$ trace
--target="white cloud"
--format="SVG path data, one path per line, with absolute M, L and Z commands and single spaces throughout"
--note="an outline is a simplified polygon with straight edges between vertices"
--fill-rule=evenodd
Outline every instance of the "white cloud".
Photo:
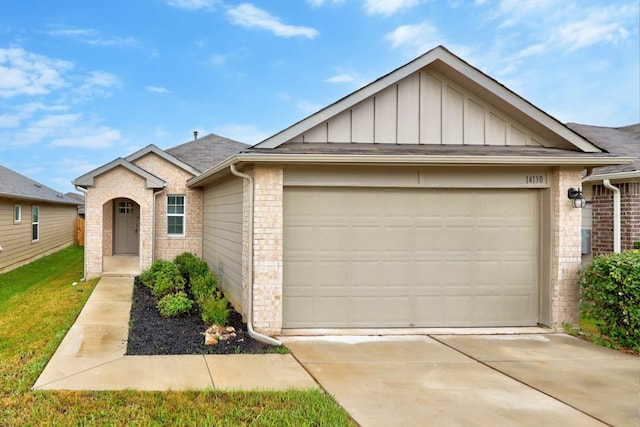
M 366 0 L 364 4 L 365 10 L 368 14 L 377 14 L 387 16 L 392 15 L 403 9 L 411 8 L 423 2 L 423 0 Z
M 313 8 L 321 7 L 322 6 L 326 4 L 338 5 L 344 3 L 344 0 L 307 0 L 307 3 Z
M 392 48 L 404 48 L 410 51 L 411 55 L 421 54 L 433 48 L 438 45 L 443 44 L 443 39 L 436 28 L 426 21 L 418 24 L 412 24 L 402 25 L 386 35 L 385 39 L 390 43 Z
M 12 47 L 7 49 L 0 48 L 0 97 L 9 98 L 19 95 L 40 95 L 47 94 L 54 90 L 65 86 L 66 82 L 62 75 L 73 67 L 70 62 L 53 59 L 40 55 L 28 52 L 18 47 Z
M 46 31 L 49 36 L 60 37 L 70 38 L 78 42 L 95 46 L 111 46 L 128 48 L 129 47 L 136 47 L 140 46 L 140 42 L 135 38 L 128 36 L 106 36 L 97 30 L 88 28 L 60 27 L 53 27 Z
M 83 81 L 80 85 L 73 89 L 72 93 L 74 102 L 78 102 L 87 100 L 98 97 L 102 97 L 106 98 L 111 96 L 111 89 L 117 88 L 121 86 L 120 80 L 113 74 L 103 71 L 91 71 L 88 75 L 83 77 Z
M 163 87 L 153 86 L 148 86 L 147 85 L 146 90 L 153 93 L 164 94 L 170 93 L 171 92 L 167 89 Z
M 257 28 L 269 31 L 277 36 L 289 38 L 297 36 L 306 37 L 312 39 L 318 36 L 319 32 L 313 28 L 301 26 L 288 25 L 281 22 L 279 18 L 262 9 L 256 7 L 248 3 L 244 3 L 227 10 L 227 14 L 232 24 L 250 28 Z
M 331 77 L 325 80 L 326 82 L 333 83 L 351 83 L 356 81 L 357 79 L 353 75 L 345 73 L 341 73 Z
M 217 134 L 223 135 L 228 138 L 232 139 L 251 145 L 253 145 L 263 140 L 272 135 L 272 132 L 258 129 L 253 124 L 224 124 L 226 125 L 216 126 L 213 132 Z
M 23 121 L 30 118 L 35 114 L 41 111 L 64 111 L 68 110 L 68 106 L 62 105 L 58 105 L 48 106 L 40 102 L 33 102 L 17 106 L 10 108 L 15 111 L 15 113 L 9 114 L 0 114 L 0 128 L 11 128 L 20 126 Z
M 122 138 L 119 131 L 105 126 L 94 128 L 81 126 L 73 128 L 64 135 L 52 140 L 49 146 L 56 147 L 96 148 L 106 148 L 112 146 Z
M 208 10 L 215 10 L 217 6 L 221 5 L 221 0 L 170 0 L 166 3 L 172 7 L 190 10 L 199 10 L 203 9 Z
M 315 113 L 323 108 L 325 106 L 319 104 L 304 100 L 301 100 L 296 102 L 296 107 L 302 112 L 307 115 L 309 115 Z

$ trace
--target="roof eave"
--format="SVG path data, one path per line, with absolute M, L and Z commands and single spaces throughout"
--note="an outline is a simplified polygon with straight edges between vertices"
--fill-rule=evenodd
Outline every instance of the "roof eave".
M 118 167 L 122 167 L 146 180 L 146 189 L 157 189 L 166 187 L 166 182 L 123 158 L 118 158 L 78 178 L 72 182 L 73 185 L 84 188 L 92 187 L 96 184 L 94 182 L 96 177 Z
M 583 182 L 588 183 L 599 183 L 605 180 L 618 181 L 640 179 L 640 169 L 635 171 L 619 172 L 614 173 L 589 175 L 583 179 Z
M 360 155 L 312 154 L 276 154 L 242 153 L 231 157 L 197 177 L 190 179 L 187 183 L 189 187 L 200 187 L 205 186 L 230 173 L 230 165 L 244 163 L 281 164 L 307 164 L 342 165 L 397 166 L 445 165 L 457 166 L 462 165 L 507 166 L 512 165 L 593 167 L 617 165 L 631 163 L 635 159 L 631 157 L 595 157 L 573 156 L 560 157 L 556 156 L 528 156 L 514 155 L 510 156 L 420 155 Z
M 195 176 L 199 175 L 201 172 L 197 169 L 186 163 L 174 156 L 161 149 L 153 144 L 151 144 L 126 157 L 125 160 L 132 162 L 150 153 L 152 153 L 160 157 L 166 161 L 178 167 Z

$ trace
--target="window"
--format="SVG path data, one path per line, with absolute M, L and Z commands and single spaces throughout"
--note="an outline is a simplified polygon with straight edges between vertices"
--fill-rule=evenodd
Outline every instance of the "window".
M 38 241 L 39 239 L 39 207 L 37 206 L 32 206 L 32 241 Z
M 14 223 L 20 223 L 21 221 L 21 216 L 22 212 L 21 205 L 15 205 L 14 208 Z
M 185 221 L 184 222 L 185 202 L 185 196 L 175 195 L 169 195 L 167 198 L 167 235 L 184 235 Z
M 118 213 L 123 214 L 130 214 L 134 212 L 134 207 L 133 202 L 119 202 L 118 205 Z

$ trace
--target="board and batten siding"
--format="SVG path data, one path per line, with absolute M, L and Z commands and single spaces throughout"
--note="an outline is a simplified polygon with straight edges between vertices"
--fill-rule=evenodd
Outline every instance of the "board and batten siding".
M 212 187 L 206 188 L 204 192 L 204 205 L 203 258 L 218 275 L 220 279 L 221 286 L 234 306 L 238 309 L 242 304 L 242 230 L 243 208 L 243 181 L 239 179 L 232 179 Z
M 472 93 L 435 72 L 422 70 L 385 89 L 371 97 L 338 114 L 329 120 L 316 126 L 292 140 L 292 142 L 325 143 L 443 144 L 460 145 L 543 146 L 543 139 L 512 119 L 506 114 L 493 107 Z
M 49 203 L 25 200 L 5 199 L 0 199 L 0 245 L 3 249 L 0 253 L 0 272 L 7 271 L 25 264 L 46 255 L 73 244 L 75 230 L 74 221 L 77 216 L 77 207 L 73 205 L 60 205 Z M 38 241 L 32 241 L 32 231 L 31 210 L 32 206 L 40 206 L 40 225 Z M 22 217 L 20 223 L 14 223 L 14 205 L 20 205 L 22 209 Z

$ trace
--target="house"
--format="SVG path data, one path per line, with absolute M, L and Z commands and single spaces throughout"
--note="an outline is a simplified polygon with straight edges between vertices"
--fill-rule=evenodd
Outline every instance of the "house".
M 141 266 L 148 266 L 152 257 L 167 257 L 186 248 L 200 254 L 217 273 L 228 298 L 258 332 L 270 335 L 349 328 L 380 332 L 388 328 L 544 326 L 557 327 L 578 321 L 581 210 L 572 207 L 567 190 L 581 188 L 581 172 L 586 168 L 617 165 L 632 160 L 603 150 L 441 46 L 436 48 L 252 147 L 242 149 L 205 171 L 151 146 L 127 158 L 117 160 L 75 180 L 87 189 L 87 271 L 99 275 L 101 258 L 113 250 L 109 214 L 126 208 L 127 199 L 140 214 L 138 250 Z M 185 236 L 165 235 L 164 230 L 181 211 L 187 217 L 174 223 L 187 229 Z M 166 239 L 187 239 L 190 244 L 167 251 Z M 195 193 L 202 202 L 189 206 Z M 176 175 L 171 180 L 165 169 Z
M 640 242 L 640 123 L 617 128 L 592 126 L 568 122 L 567 126 L 606 151 L 619 155 L 633 156 L 635 160 L 629 164 L 601 167 L 590 170 L 583 180 L 583 192 L 589 202 L 583 212 L 583 253 L 595 256 L 634 248 L 634 242 Z
M 80 194 L 71 192 L 68 192 L 63 195 L 78 203 L 78 218 L 80 218 L 84 219 L 85 217 L 84 202 L 85 204 L 84 197 L 84 196 Z
M 154 259 L 170 259 L 183 252 L 188 251 L 202 257 L 203 239 L 203 193 L 201 189 L 187 187 L 187 181 L 248 145 L 212 134 L 199 138 L 194 131 L 194 140 L 166 150 L 151 144 L 125 158 L 118 158 L 74 180 L 75 185 L 86 190 L 85 199 L 85 275 L 89 278 L 99 276 L 103 270 L 104 257 L 123 255 L 139 257 L 140 271 L 148 268 Z
M 73 244 L 74 240 L 74 220 L 77 216 L 78 203 L 73 199 L 5 167 L 0 165 L 0 273 L 8 271 Z

